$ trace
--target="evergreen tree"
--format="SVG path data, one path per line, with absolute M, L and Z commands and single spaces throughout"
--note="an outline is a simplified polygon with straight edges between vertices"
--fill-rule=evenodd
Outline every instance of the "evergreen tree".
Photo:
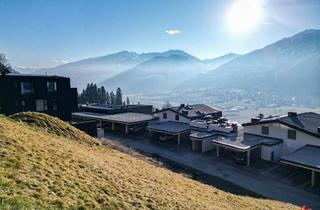
M 130 105 L 130 101 L 128 96 L 126 99 L 126 105 Z
M 106 102 L 106 91 L 103 85 L 102 87 L 98 89 L 98 97 L 99 103 L 105 104 Z
M 110 96 L 108 90 L 106 93 L 106 104 L 110 105 L 111 103 L 111 101 Z
M 118 105 L 122 105 L 122 100 L 123 102 L 122 97 L 122 92 L 120 88 L 117 88 L 116 93 L 115 100 L 115 104 Z
M 111 91 L 110 94 L 110 103 L 111 105 L 115 105 L 115 101 L 116 97 L 113 91 Z

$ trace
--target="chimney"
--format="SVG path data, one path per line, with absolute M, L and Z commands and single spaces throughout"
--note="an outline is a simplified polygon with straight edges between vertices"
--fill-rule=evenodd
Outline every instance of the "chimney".
M 257 123 L 262 119 L 256 117 L 252 117 L 254 118 L 251 118 L 251 123 L 254 123 L 252 124 Z
M 231 132 L 237 133 L 238 127 L 237 123 L 233 123 L 232 125 L 233 131 Z
M 297 116 L 297 112 L 288 112 L 288 116 L 290 117 L 294 117 Z
M 180 107 L 183 108 L 185 107 L 185 104 L 181 104 Z

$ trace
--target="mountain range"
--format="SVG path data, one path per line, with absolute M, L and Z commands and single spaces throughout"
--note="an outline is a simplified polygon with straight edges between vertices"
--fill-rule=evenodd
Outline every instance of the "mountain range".
M 285 94 L 293 90 L 295 94 L 303 94 L 315 96 L 320 96 L 320 30 L 307 30 L 283 39 L 264 47 L 242 55 L 231 53 L 217 58 L 202 60 L 181 50 L 171 50 L 164 52 L 139 53 L 124 51 L 109 55 L 85 59 L 51 68 L 33 70 L 33 73 L 40 73 L 55 74 L 70 77 L 73 85 L 80 89 L 84 88 L 87 83 L 93 82 L 104 86 L 108 89 L 114 89 L 120 87 L 127 93 L 152 93 L 168 91 L 178 91 L 184 89 L 217 88 L 235 88 L 254 91 L 264 91 L 273 94 Z

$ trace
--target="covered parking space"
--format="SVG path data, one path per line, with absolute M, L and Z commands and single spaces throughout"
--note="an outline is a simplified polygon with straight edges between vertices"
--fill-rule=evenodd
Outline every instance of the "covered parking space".
M 177 146 L 184 145 L 188 145 L 189 143 L 190 128 L 189 124 L 183 123 L 172 122 L 168 121 L 169 122 L 164 122 L 160 123 L 150 124 L 147 128 L 149 131 L 152 138 L 155 139 L 169 142 L 170 143 L 176 144 Z
M 190 138 L 190 139 L 192 143 L 192 151 L 196 152 L 201 153 L 207 152 L 216 148 L 214 144 L 212 144 L 212 140 L 216 138 L 217 133 L 200 131 L 191 131 Z
M 217 136 L 217 138 L 213 139 L 212 142 L 216 147 L 216 154 L 218 158 L 220 155 L 220 150 L 223 149 L 235 152 L 236 153 L 232 155 L 239 155 L 239 162 L 243 162 L 245 161 L 246 166 L 250 166 L 250 161 L 261 159 L 261 155 L 262 147 L 265 146 L 269 147 L 282 143 L 282 141 L 275 139 L 256 135 L 244 133 L 239 132 L 236 136 Z
M 281 162 L 296 167 L 305 169 L 310 170 L 311 174 L 311 180 L 310 182 L 312 187 L 316 185 L 316 183 L 319 184 L 319 179 L 318 175 L 320 171 L 320 148 L 319 146 L 309 145 L 305 145 L 305 146 L 299 149 L 292 153 L 286 154 L 281 156 L 280 161 Z
M 77 113 L 72 113 L 73 120 L 74 119 L 87 119 L 96 120 L 98 123 L 98 127 L 101 128 L 108 129 L 113 131 L 118 130 L 124 130 L 127 135 L 130 131 L 135 132 L 142 130 L 144 130 L 150 121 L 154 120 L 153 116 L 149 114 L 144 114 L 131 112 L 109 115 L 91 112 L 75 112 Z

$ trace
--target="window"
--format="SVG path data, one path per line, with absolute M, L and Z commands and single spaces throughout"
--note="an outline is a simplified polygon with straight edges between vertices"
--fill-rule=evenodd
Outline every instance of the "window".
M 296 138 L 296 130 L 290 129 L 288 129 L 287 136 L 288 139 L 292 139 L 295 140 Z
M 46 100 L 38 99 L 40 100 L 36 100 L 36 111 L 40 112 L 43 111 L 47 111 L 48 109 L 47 104 L 47 100 Z
M 179 121 L 179 114 L 176 114 L 175 116 L 175 120 L 178 121 Z
M 262 126 L 261 129 L 261 133 L 264 135 L 269 135 L 269 127 L 267 126 Z
M 167 119 L 167 113 L 163 113 L 163 119 Z
M 31 82 L 21 82 L 21 94 L 29 94 L 34 92 L 33 85 Z
M 56 92 L 57 90 L 57 83 L 56 82 L 48 81 L 47 84 L 47 88 L 48 92 Z

